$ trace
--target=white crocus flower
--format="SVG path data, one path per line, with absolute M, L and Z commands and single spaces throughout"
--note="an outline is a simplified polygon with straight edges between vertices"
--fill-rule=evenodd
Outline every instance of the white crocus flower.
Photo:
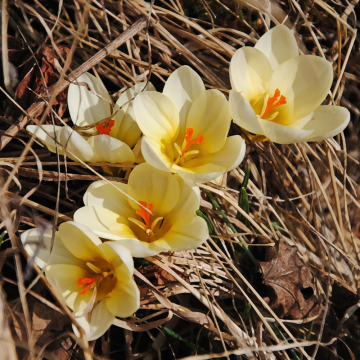
M 128 102 L 142 91 L 151 91 L 155 90 L 151 82 L 147 85 L 143 82 L 137 84 L 120 95 L 111 113 L 111 97 L 98 79 L 89 73 L 84 73 L 74 83 L 70 84 L 68 94 L 68 105 L 71 118 L 74 124 L 81 127 L 87 126 L 108 118 L 108 122 L 89 129 L 82 130 L 82 136 L 68 125 L 63 126 L 43 125 L 48 134 L 35 125 L 26 126 L 28 131 L 35 134 L 48 148 L 52 152 L 56 152 L 55 142 L 49 135 L 57 138 L 58 142 L 81 160 L 88 162 L 103 162 L 132 164 L 136 160 L 132 149 L 141 137 L 141 132 L 134 118 L 133 101 Z M 96 94 L 92 93 L 84 85 L 80 85 L 76 83 L 87 83 Z M 63 154 L 61 146 L 58 153 Z M 101 95 L 101 99 L 95 94 Z M 72 158 L 71 154 L 67 155 Z
M 161 170 L 175 173 L 187 180 L 204 183 L 212 180 L 224 173 L 238 166 L 244 158 L 245 152 L 245 142 L 239 135 L 227 137 L 231 121 L 228 102 L 222 93 L 216 89 L 205 90 L 205 86 L 198 74 L 188 66 L 182 66 L 171 74 L 164 87 L 163 93 L 153 92 L 144 92 L 138 95 L 134 101 L 134 108 L 135 118 L 144 136 L 141 145 L 141 151 L 147 163 Z
M 35 256 L 35 263 L 41 268 L 48 264 L 45 269 L 45 275 L 53 287 L 64 299 L 67 305 L 73 310 L 79 324 L 84 330 L 89 341 L 95 340 L 104 334 L 111 325 L 116 316 L 126 318 L 136 312 L 140 305 L 140 296 L 138 288 L 133 278 L 134 266 L 130 252 L 118 242 L 108 242 L 102 243 L 100 239 L 85 226 L 74 222 L 67 222 L 59 225 L 59 231 L 55 233 L 54 245 L 50 256 L 52 231 L 47 230 L 43 232 L 36 228 L 24 232 L 21 236 L 22 243 L 30 256 Z M 73 327 L 78 336 L 77 328 Z
M 327 96 L 333 81 L 333 71 L 332 64 L 323 58 L 312 55 L 299 55 L 296 41 L 290 30 L 285 25 L 279 25 L 270 30 L 261 37 L 254 47 L 243 47 L 235 52 L 230 64 L 230 77 L 232 88 L 230 95 L 230 107 L 233 120 L 241 127 L 249 132 L 265 137 L 274 142 L 282 144 L 296 143 L 302 141 L 320 141 L 338 134 L 346 127 L 350 120 L 350 113 L 346 108 L 338 106 L 321 105 Z
M 84 196 L 85 207 L 78 209 L 74 215 L 74 221 L 87 225 L 101 238 L 112 240 L 128 248 L 134 257 L 143 257 L 155 255 L 163 251 L 177 251 L 194 249 L 203 243 L 209 236 L 207 225 L 203 219 L 195 214 L 200 205 L 200 201 L 197 190 L 186 184 L 182 178 L 176 175 L 156 169 L 147 164 L 140 164 L 131 173 L 127 184 L 116 182 L 109 183 L 104 181 L 97 181 L 91 184 Z M 152 212 L 150 213 L 129 198 L 126 194 L 130 196 Z

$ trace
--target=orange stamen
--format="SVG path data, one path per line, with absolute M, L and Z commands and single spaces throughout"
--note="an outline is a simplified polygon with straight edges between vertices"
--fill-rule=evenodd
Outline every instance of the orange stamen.
M 103 124 L 96 126 L 96 128 L 100 133 L 101 134 L 109 135 L 111 130 L 115 123 L 115 121 L 114 120 L 110 120 L 110 121 L 106 128 Z
M 85 286 L 83 285 L 88 284 L 80 293 L 82 295 L 86 294 L 86 293 L 97 280 L 97 278 L 79 278 L 77 281 L 77 285 L 80 287 Z
M 267 103 L 265 110 L 261 117 L 263 120 L 268 114 L 268 113 L 275 109 L 275 108 L 279 106 L 287 103 L 286 99 L 287 98 L 282 95 L 280 97 L 280 90 L 278 89 L 276 89 L 273 97 L 269 97 Z
M 149 220 L 150 213 L 144 209 L 142 207 L 141 210 L 137 210 L 136 212 L 144 221 L 147 227 L 147 229 L 150 229 L 150 225 Z M 149 206 L 148 207 L 147 202 L 141 201 L 139 201 L 140 204 L 147 208 L 148 208 L 151 212 L 154 206 L 153 204 L 149 204 Z
M 204 137 L 201 133 L 195 140 L 191 141 L 192 136 L 194 132 L 193 128 L 187 128 L 185 131 L 186 135 L 185 136 L 185 146 L 183 150 L 182 151 L 182 155 L 180 156 L 184 156 L 185 153 L 190 146 L 195 144 L 199 144 L 203 142 L 204 141 Z

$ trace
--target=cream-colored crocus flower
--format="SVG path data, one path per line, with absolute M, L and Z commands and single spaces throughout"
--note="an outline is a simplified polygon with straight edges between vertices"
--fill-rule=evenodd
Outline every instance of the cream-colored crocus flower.
M 89 341 L 99 338 L 110 326 L 116 316 L 125 318 L 136 312 L 140 305 L 140 296 L 138 288 L 133 278 L 134 266 L 130 252 L 118 242 L 108 242 L 102 243 L 100 239 L 84 225 L 73 222 L 61 223 L 55 235 L 53 248 L 50 255 L 52 231 L 48 230 L 42 232 L 38 229 L 32 229 L 25 232 L 21 235 L 21 239 L 28 254 L 35 257 L 35 263 L 41 268 L 45 267 L 45 275 L 53 287 L 64 299 L 67 305 L 73 310 L 79 324 L 84 330 Z M 73 327 L 78 336 L 77 328 Z
M 63 126 L 43 125 L 44 131 L 35 125 L 26 126 L 28 131 L 35 134 L 48 148 L 52 152 L 56 152 L 55 142 L 49 135 L 57 138 L 61 145 L 66 146 L 68 150 L 83 161 L 90 162 L 132 163 L 136 160 L 132 149 L 141 137 L 141 132 L 134 118 L 133 101 L 129 101 L 143 90 L 150 91 L 156 90 L 150 82 L 147 86 L 144 82 L 139 83 L 122 93 L 111 112 L 111 97 L 98 79 L 89 73 L 85 73 L 78 78 L 76 82 L 70 84 L 68 94 L 68 106 L 72 122 L 79 127 L 87 126 L 109 118 L 108 124 L 101 124 L 93 128 L 81 130 L 82 136 L 68 125 Z M 88 90 L 84 83 L 88 84 L 96 94 Z M 63 154 L 62 150 L 59 146 L 59 153 Z M 71 154 L 67 155 L 72 158 Z
M 213 89 L 206 91 L 200 76 L 188 66 L 182 66 L 171 74 L 164 87 L 163 93 L 149 92 L 139 94 L 134 101 L 134 108 L 135 118 L 144 136 L 141 145 L 141 151 L 147 163 L 161 170 L 176 173 L 185 179 L 198 182 L 207 182 L 238 166 L 244 158 L 245 152 L 245 141 L 239 136 L 227 137 L 231 121 L 228 102 L 221 92 Z
M 140 164 L 131 172 L 127 185 L 117 182 L 108 183 L 104 181 L 97 181 L 90 185 L 84 196 L 85 207 L 78 209 L 74 215 L 75 221 L 87 225 L 101 238 L 112 240 L 128 248 L 134 257 L 143 257 L 155 255 L 163 251 L 173 251 L 194 249 L 203 243 L 209 236 L 207 225 L 203 219 L 196 215 L 200 202 L 199 198 L 193 188 L 186 184 L 183 179 L 176 175 L 156 169 L 147 164 Z M 151 211 L 151 214 L 132 200 L 125 193 Z M 123 193 L 115 188 L 121 189 Z
M 333 71 L 332 64 L 323 58 L 312 55 L 299 55 L 296 41 L 290 30 L 284 25 L 279 25 L 270 30 L 261 37 L 254 47 L 243 47 L 235 52 L 230 64 L 230 77 L 232 88 L 230 95 L 230 107 L 233 120 L 240 126 L 246 130 L 257 135 L 262 135 L 274 142 L 284 144 L 294 143 L 302 141 L 318 141 L 326 139 L 339 133 L 349 124 L 350 116 L 348 109 L 339 106 L 321 105 L 327 96 L 333 81 Z

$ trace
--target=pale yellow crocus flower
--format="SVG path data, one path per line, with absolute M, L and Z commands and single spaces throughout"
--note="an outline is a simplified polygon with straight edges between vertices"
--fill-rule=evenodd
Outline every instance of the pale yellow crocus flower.
M 89 129 L 81 130 L 82 134 L 77 132 L 67 125 L 63 126 L 43 125 L 44 131 L 36 125 L 27 125 L 27 130 L 35 135 L 52 152 L 56 152 L 55 142 L 51 137 L 56 137 L 58 142 L 82 161 L 91 162 L 103 162 L 131 164 L 135 162 L 137 154 L 133 153 L 132 149 L 141 137 L 141 132 L 134 118 L 133 103 L 132 99 L 139 93 L 143 91 L 155 91 L 153 85 L 142 82 L 135 85 L 121 94 L 111 112 L 111 97 L 98 79 L 89 73 L 85 73 L 70 85 L 67 97 L 69 111 L 73 124 L 82 127 L 87 126 L 108 118 L 108 122 Z M 88 85 L 95 93 L 88 90 L 84 83 Z M 58 147 L 59 153 L 64 154 L 62 148 Z M 69 153 L 68 158 L 73 158 Z
M 147 164 L 140 164 L 131 172 L 127 185 L 119 182 L 108 183 L 104 181 L 97 181 L 91 184 L 84 196 L 85 207 L 78 209 L 74 215 L 75 221 L 89 226 L 99 237 L 117 242 L 128 248 L 134 257 L 143 257 L 155 255 L 163 251 L 177 251 L 194 249 L 203 243 L 209 236 L 207 225 L 203 219 L 195 214 L 201 204 L 195 189 L 185 183 L 181 177 L 154 168 Z M 129 198 L 127 194 L 152 212 L 150 213 Z
M 20 236 L 25 249 L 30 256 L 35 256 L 35 263 L 41 268 L 45 267 L 45 275 L 56 292 L 63 297 L 69 308 L 73 310 L 79 324 L 84 330 L 89 341 L 95 340 L 104 334 L 111 325 L 116 316 L 126 318 L 136 312 L 140 305 L 140 297 L 138 287 L 133 279 L 134 265 L 130 252 L 118 242 L 103 242 L 84 225 L 73 222 L 67 222 L 61 224 L 55 234 L 54 245 L 50 255 L 52 231 L 48 230 L 42 231 L 36 228 L 26 231 Z M 73 327 L 74 331 L 78 335 L 77 329 Z
M 238 166 L 244 158 L 245 152 L 245 142 L 239 135 L 227 137 L 231 121 L 228 102 L 223 94 L 218 90 L 212 89 L 206 90 L 203 82 L 198 74 L 188 66 L 182 66 L 171 74 L 164 87 L 163 93 L 149 92 L 139 94 L 134 101 L 134 108 L 135 118 L 144 136 L 141 145 L 141 151 L 147 163 L 163 171 L 175 173 L 187 180 L 204 183 L 212 180 L 224 173 Z
M 243 47 L 237 50 L 230 63 L 230 77 L 232 88 L 229 99 L 231 112 L 234 121 L 244 129 L 251 133 L 267 138 L 276 143 L 287 144 L 303 141 L 320 141 L 338 134 L 346 127 L 350 120 L 350 113 L 345 107 L 326 105 L 321 105 L 329 93 L 333 78 L 333 71 L 332 64 L 324 58 L 312 55 L 299 55 L 297 44 L 293 33 L 284 25 L 279 25 L 264 34 L 259 40 L 254 47 Z

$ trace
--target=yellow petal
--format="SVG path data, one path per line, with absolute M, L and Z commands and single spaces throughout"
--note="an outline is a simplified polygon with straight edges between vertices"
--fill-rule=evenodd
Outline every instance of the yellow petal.
M 49 136 L 50 135 L 55 138 L 55 135 L 58 141 L 59 141 L 59 133 L 62 128 L 61 126 L 46 125 L 42 125 L 42 128 L 46 131 L 44 131 L 39 127 L 36 125 L 27 125 L 26 130 L 33 134 L 35 134 L 37 138 L 41 140 L 51 152 L 56 153 L 56 148 L 55 141 Z M 58 146 L 58 150 L 59 154 L 63 154 L 63 152 L 61 146 Z M 49 134 L 48 136 L 47 133 Z
M 151 142 L 147 137 L 143 137 L 141 141 L 141 152 L 143 156 L 147 163 L 156 168 L 162 171 L 171 171 L 171 167 L 173 163 L 173 161 L 161 150 L 161 146 L 155 142 Z
M 292 32 L 289 28 L 284 25 L 278 25 L 273 28 L 265 33 L 259 40 L 254 47 L 259 50 L 268 58 L 273 70 L 274 70 L 281 64 L 287 60 L 295 57 L 299 55 L 299 52 L 296 40 Z

